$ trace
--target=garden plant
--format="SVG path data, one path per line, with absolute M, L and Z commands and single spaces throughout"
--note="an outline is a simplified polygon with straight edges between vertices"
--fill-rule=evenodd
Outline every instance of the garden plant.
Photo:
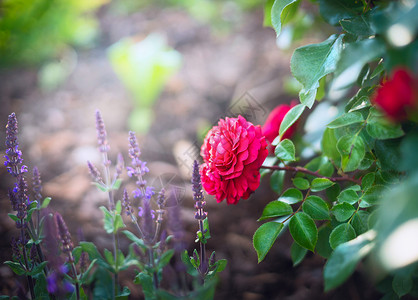
M 26 279 L 16 298 L 45 299 L 128 299 L 130 290 L 120 285 L 119 275 L 129 268 L 137 271 L 132 281 L 140 286 L 146 299 L 213 299 L 218 275 L 227 265 L 225 259 L 217 260 L 214 252 L 207 254 L 206 245 L 211 240 L 203 189 L 221 204 L 238 205 L 243 201 L 259 201 L 255 192 L 260 186 L 260 182 L 270 180 L 272 202 L 268 202 L 259 218 L 260 225 L 253 235 L 253 244 L 260 264 L 281 241 L 280 236 L 288 231 L 294 241 L 290 250 L 294 266 L 302 264 L 309 251 L 324 258 L 323 279 L 325 293 L 340 286 L 351 276 L 360 264 L 385 299 L 397 299 L 407 295 L 418 298 L 418 203 L 415 195 L 418 190 L 418 40 L 418 1 L 328 0 L 309 1 L 293 0 L 266 1 L 264 23 L 272 25 L 279 39 L 286 26 L 295 28 L 306 8 L 317 9 L 321 22 L 327 23 L 324 30 L 332 33 L 325 41 L 296 48 L 290 62 L 290 69 L 299 86 L 299 100 L 276 106 L 262 126 L 253 124 L 243 116 L 225 117 L 208 131 L 201 147 L 202 165 L 194 161 L 191 188 L 195 202 L 196 236 L 197 249 L 190 253 L 185 250 L 183 230 L 179 214 L 180 206 L 172 192 L 164 189 L 157 191 L 145 181 L 149 167 L 140 159 L 141 151 L 134 132 L 129 132 L 129 164 L 125 167 L 123 154 L 119 154 L 115 166 L 109 159 L 110 150 L 104 123 L 100 111 L 95 112 L 99 150 L 103 159 L 100 168 L 87 161 L 87 166 L 96 187 L 108 196 L 108 205 L 102 207 L 104 229 L 112 241 L 113 249 L 98 249 L 97 245 L 82 239 L 75 243 L 62 216 L 48 208 L 51 198 L 43 197 L 40 170 L 33 168 L 32 185 L 33 195 L 29 195 L 27 180 L 28 168 L 24 165 L 22 153 L 19 149 L 17 117 L 11 112 L 6 128 L 6 149 L 5 164 L 9 173 L 15 178 L 15 186 L 8 191 L 13 212 L 9 215 L 16 225 L 16 238 L 11 245 L 13 260 L 5 262 L 16 274 Z M 123 189 L 122 174 L 125 170 L 136 186 L 134 190 Z M 132 242 L 125 254 L 119 246 L 120 238 Z M 175 268 L 175 277 L 165 277 L 165 268 Z

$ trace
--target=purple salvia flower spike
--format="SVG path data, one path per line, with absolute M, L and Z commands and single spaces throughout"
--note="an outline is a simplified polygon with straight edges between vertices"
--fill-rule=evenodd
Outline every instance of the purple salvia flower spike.
M 27 172 L 27 166 L 23 165 L 22 152 L 18 148 L 18 140 L 17 136 L 18 132 L 18 124 L 17 119 L 15 113 L 9 114 L 8 121 L 6 127 L 6 143 L 5 141 L 6 148 L 6 152 L 4 165 L 5 165 L 9 173 L 16 177 L 23 173 Z
M 131 204 L 128 193 L 126 189 L 124 189 L 123 194 L 122 200 L 122 204 L 125 209 L 126 214 L 127 216 L 131 216 L 134 212 L 134 211 Z
M 87 161 L 87 165 L 88 165 L 89 172 L 91 176 L 95 182 L 102 183 L 103 181 L 101 177 L 100 173 L 96 167 L 89 161 Z
M 57 228 L 57 235 L 60 241 L 61 241 L 61 245 L 62 251 L 68 255 L 70 262 L 72 262 L 72 257 L 71 252 L 73 249 L 73 244 L 71 240 L 71 236 L 69 232 L 66 224 L 64 220 L 60 214 L 56 212 L 55 216 L 55 220 Z
M 107 133 L 105 127 L 105 125 L 103 119 L 99 110 L 97 110 L 96 113 L 96 125 L 97 135 L 99 147 L 100 152 L 108 152 L 110 148 L 107 141 Z
M 38 203 L 39 206 L 42 200 L 42 193 L 41 195 L 42 189 L 42 183 L 40 173 L 37 167 L 35 166 L 33 169 L 33 183 L 34 201 L 35 199 Z
M 149 199 L 145 199 L 143 202 L 143 209 L 142 226 L 144 237 L 144 242 L 147 244 L 151 244 L 154 237 L 154 224 L 150 201 Z

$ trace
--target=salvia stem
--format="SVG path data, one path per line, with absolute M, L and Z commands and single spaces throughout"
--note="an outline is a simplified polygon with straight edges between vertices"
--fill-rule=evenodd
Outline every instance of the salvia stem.
M 26 270 L 29 270 L 29 264 L 27 258 L 26 248 L 25 243 L 25 238 L 24 227 L 22 226 L 21 230 L 21 234 L 22 248 L 25 266 Z M 27 278 L 31 296 L 31 299 L 36 299 L 36 298 L 34 290 L 34 284 L 32 276 L 28 275 L 27 274 Z
M 346 176 L 336 177 L 330 177 L 324 176 L 320 174 L 317 172 L 312 171 L 302 167 L 282 166 L 266 166 L 262 165 L 261 168 L 273 170 L 282 170 L 286 171 L 299 172 L 314 176 L 320 178 L 324 178 L 329 180 L 333 182 L 345 181 L 349 181 L 360 185 L 362 180 L 351 177 Z

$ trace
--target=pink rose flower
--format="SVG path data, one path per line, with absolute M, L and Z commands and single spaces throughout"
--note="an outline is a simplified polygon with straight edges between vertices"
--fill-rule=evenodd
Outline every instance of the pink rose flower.
M 417 92 L 414 86 L 417 82 L 407 70 L 403 69 L 398 69 L 393 72 L 393 76 L 383 83 L 380 88 L 378 88 L 372 100 L 373 104 L 377 106 L 393 121 L 398 122 L 407 119 L 408 113 L 411 109 L 417 107 Z
M 218 126 L 214 126 L 208 133 L 201 148 L 201 152 L 204 162 L 201 166 L 200 171 L 203 186 L 208 194 L 215 195 L 217 202 L 221 202 L 225 199 L 228 204 L 237 204 L 240 199 L 247 199 L 258 187 L 260 183 L 260 174 L 259 170 L 261 166 L 268 154 L 267 145 L 265 138 L 262 134 L 260 126 L 255 126 L 240 115 L 238 118 L 228 118 L 222 119 L 218 122 Z
M 262 133 L 271 144 L 275 138 L 279 135 L 280 126 L 285 116 L 290 109 L 294 107 L 297 103 L 296 101 L 292 101 L 290 105 L 282 104 L 278 105 L 275 109 L 273 109 L 267 118 L 262 128 Z M 282 139 L 290 139 L 296 131 L 297 125 L 295 122 L 284 134 Z M 272 150 L 274 151 L 274 147 Z

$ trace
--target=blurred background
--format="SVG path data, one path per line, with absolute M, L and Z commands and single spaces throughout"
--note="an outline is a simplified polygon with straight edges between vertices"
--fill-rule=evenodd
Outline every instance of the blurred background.
M 51 207 L 63 215 L 76 242 L 79 228 L 84 232 L 85 239 L 101 247 L 111 248 L 111 237 L 103 231 L 101 205 L 106 205 L 106 195 L 92 186 L 86 163 L 87 159 L 100 166 L 100 156 L 96 146 L 95 111 L 100 109 L 106 125 L 112 161 L 120 151 L 128 161 L 128 130 L 136 131 L 144 159 L 150 170 L 148 182 L 158 187 L 172 185 L 181 192 L 182 217 L 189 249 L 193 249 L 196 227 L 190 181 L 192 161 L 198 157 L 200 147 L 207 130 L 221 118 L 242 114 L 255 124 L 262 124 L 275 105 L 296 99 L 299 87 L 289 74 L 290 58 L 294 47 L 323 40 L 332 29 L 318 27 L 312 13 L 317 8 L 303 1 L 303 7 L 286 27 L 277 41 L 268 16 L 264 16 L 264 6 L 271 6 L 274 1 L 252 0 L 223 1 L 149 0 L 2 0 L 0 4 L 0 121 L 2 125 L 0 155 L 4 155 L 5 124 L 10 113 L 16 112 L 19 123 L 19 141 L 25 164 L 39 167 L 43 181 L 43 195 L 52 197 Z M 323 295 L 322 270 L 323 262 L 320 257 L 311 255 L 299 266 L 293 269 L 290 257 L 291 238 L 285 236 L 275 244 L 265 260 L 258 265 L 255 251 L 252 246 L 252 236 L 259 225 L 256 221 L 267 203 L 277 197 L 266 181 L 253 196 L 235 206 L 219 205 L 211 196 L 207 198 L 212 237 L 208 245 L 209 250 L 215 250 L 218 258 L 228 258 L 228 268 L 222 272 L 215 299 L 370 299 L 375 293 L 357 272 L 342 288 Z M 11 259 L 10 239 L 17 234 L 13 223 L 6 215 L 11 209 L 6 193 L 13 183 L 2 163 L 0 169 L 0 262 Z M 9 268 L 2 264 L 0 268 L 0 294 L 8 293 L 16 287 L 15 278 Z M 130 270 L 120 280 L 132 290 L 132 299 L 143 297 L 140 288 L 132 284 L 134 270 Z M 128 241 L 121 241 L 121 247 L 127 247 Z M 123 183 L 130 189 L 130 184 L 127 180 Z

